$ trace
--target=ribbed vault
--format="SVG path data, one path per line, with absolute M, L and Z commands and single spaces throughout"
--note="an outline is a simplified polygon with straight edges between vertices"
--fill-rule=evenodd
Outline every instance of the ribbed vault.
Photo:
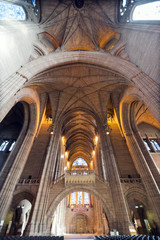
M 107 114 L 107 110 L 111 94 L 117 92 L 118 96 L 120 91 L 123 91 L 129 84 L 131 87 L 131 82 L 118 75 L 109 69 L 104 68 L 91 65 L 76 63 L 78 64 L 71 64 L 55 68 L 49 69 L 35 76 L 29 83 L 30 87 L 36 88 L 39 93 L 47 92 L 49 95 L 52 107 L 52 114 L 53 122 L 58 123 L 66 113 L 68 113 L 63 121 L 61 133 L 65 138 L 65 149 L 68 153 L 68 159 L 71 164 L 76 158 L 81 157 L 85 159 L 89 163 L 93 160 L 94 142 L 97 132 L 97 128 L 96 119 L 92 116 L 97 116 L 101 119 L 102 125 L 106 120 Z M 92 113 L 92 115 L 88 113 Z

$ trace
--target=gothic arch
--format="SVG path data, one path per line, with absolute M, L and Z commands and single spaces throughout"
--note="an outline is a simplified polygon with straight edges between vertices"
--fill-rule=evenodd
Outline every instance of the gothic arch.
M 17 92 L 23 85 L 28 86 L 31 84 L 32 80 L 35 76 L 41 72 L 45 71 L 48 69 L 62 66 L 71 64 L 82 63 L 88 64 L 105 68 L 105 69 L 109 69 L 120 76 L 125 77 L 123 78 L 128 79 L 131 84 L 133 83 L 138 89 L 141 89 L 142 93 L 147 97 L 152 99 L 148 104 L 151 109 L 154 105 L 154 111 L 157 117 L 158 115 L 158 106 L 156 106 L 159 101 L 159 93 L 158 95 L 159 88 L 158 84 L 144 73 L 134 64 L 119 57 L 113 56 L 107 53 L 89 52 L 85 53 L 81 52 L 61 52 L 57 53 L 51 53 L 50 55 L 44 56 L 29 63 L 28 63 L 23 67 L 15 74 L 10 77 L 6 82 L 8 82 L 7 88 L 10 89 L 12 88 L 13 81 L 15 82 L 17 79 L 17 86 L 14 87 L 14 92 Z M 10 99 L 10 96 L 2 95 L 2 104 L 3 104 Z
M 93 195 L 100 201 L 107 216 L 109 223 L 110 227 L 114 222 L 114 220 L 115 216 L 113 215 L 114 211 L 113 205 L 112 204 L 110 200 L 109 191 L 109 189 L 107 190 L 108 189 L 102 190 L 106 191 L 106 194 L 102 195 L 104 196 L 104 199 L 101 195 L 101 193 L 102 192 L 98 191 L 98 184 L 96 188 L 91 185 L 79 185 L 75 184 L 71 186 L 67 186 L 60 192 L 55 196 L 54 195 L 54 200 L 51 194 L 50 199 L 50 201 L 51 203 L 47 211 L 47 216 L 48 218 L 52 218 L 52 216 L 56 208 L 61 201 L 71 193 L 77 191 L 75 192 L 80 191 L 87 192 Z

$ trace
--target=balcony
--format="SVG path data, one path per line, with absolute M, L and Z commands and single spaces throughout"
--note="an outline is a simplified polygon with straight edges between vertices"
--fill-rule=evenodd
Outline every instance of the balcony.
M 90 184 L 95 183 L 95 172 L 91 170 L 67 170 L 65 173 L 65 184 Z

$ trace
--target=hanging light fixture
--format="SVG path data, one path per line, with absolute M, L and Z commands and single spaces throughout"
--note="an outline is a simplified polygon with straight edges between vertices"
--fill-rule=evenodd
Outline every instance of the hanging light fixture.
M 51 135 L 53 135 L 55 131 L 56 125 L 55 127 L 55 123 L 52 123 L 47 130 Z
M 108 108 L 106 116 L 106 123 L 104 123 L 104 126 L 106 135 L 108 135 L 112 132 L 112 128 L 111 127 L 108 123 L 108 122 L 111 123 L 112 121 L 113 116 L 114 112 L 112 108 Z
M 107 124 L 109 123 L 106 123 L 104 124 L 105 132 L 108 136 L 112 131 L 112 129 L 110 125 Z

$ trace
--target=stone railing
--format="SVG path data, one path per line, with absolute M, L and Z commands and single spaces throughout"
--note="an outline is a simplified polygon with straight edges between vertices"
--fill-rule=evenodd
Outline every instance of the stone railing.
M 67 170 L 65 173 L 65 184 L 76 184 L 95 183 L 95 172 L 91 170 L 72 170 L 74 171 Z
M 38 185 L 40 183 L 40 179 L 19 179 L 18 184 L 19 185 Z
M 128 184 L 133 183 L 141 183 L 141 181 L 142 183 L 141 178 L 120 178 L 121 183 L 130 183 Z
M 95 175 L 95 172 L 92 170 L 68 170 L 65 172 L 65 176 L 66 175 L 78 176 L 76 175 L 80 176 L 79 175 L 83 176 L 90 175 Z

